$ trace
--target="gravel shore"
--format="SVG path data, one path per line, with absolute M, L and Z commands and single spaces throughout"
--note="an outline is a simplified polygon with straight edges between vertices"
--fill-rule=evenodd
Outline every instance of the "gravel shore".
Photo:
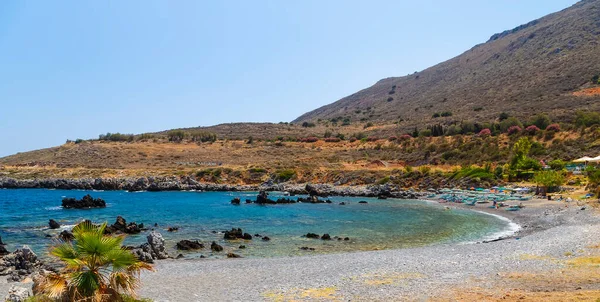
M 501 286 L 498 274 L 510 272 L 535 273 L 550 271 L 565 266 L 559 261 L 544 261 L 544 257 L 555 259 L 565 259 L 569 255 L 581 253 L 588 247 L 599 242 L 597 236 L 600 232 L 600 219 L 590 207 L 584 208 L 574 203 L 567 204 L 553 201 L 535 200 L 526 202 L 526 208 L 516 212 L 491 209 L 478 205 L 472 209 L 507 217 L 521 226 L 521 230 L 509 238 L 487 243 L 437 245 L 410 249 L 374 251 L 310 256 L 257 259 L 191 260 L 175 260 L 159 261 L 156 265 L 156 272 L 143 274 L 140 295 L 158 301 L 287 301 L 291 300 L 390 301 L 406 300 L 415 301 L 449 297 L 451 289 L 466 287 L 491 288 Z M 593 284 L 584 289 L 598 289 Z

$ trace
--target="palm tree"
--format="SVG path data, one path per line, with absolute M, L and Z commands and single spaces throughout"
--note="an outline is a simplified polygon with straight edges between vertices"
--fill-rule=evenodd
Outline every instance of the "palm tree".
M 139 285 L 139 277 L 141 270 L 153 270 L 152 266 L 139 260 L 129 251 L 121 247 L 125 236 L 111 236 L 103 234 L 107 223 L 97 226 L 88 221 L 84 221 L 73 228 L 74 242 L 62 242 L 50 249 L 50 254 L 64 262 L 65 266 L 59 273 L 47 274 L 37 287 L 37 291 L 52 299 L 70 301 L 87 301 L 91 302 L 116 301 L 122 301 L 122 294 L 135 295 L 135 291 Z

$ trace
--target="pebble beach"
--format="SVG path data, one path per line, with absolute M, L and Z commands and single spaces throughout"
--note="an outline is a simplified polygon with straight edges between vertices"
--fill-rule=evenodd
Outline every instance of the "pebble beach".
M 476 289 L 491 294 L 504 295 L 504 291 L 519 290 L 509 277 L 515 274 L 541 275 L 568 267 L 570 259 L 595 253 L 590 247 L 599 243 L 600 217 L 588 206 L 535 199 L 526 203 L 526 208 L 516 212 L 476 207 L 472 209 L 506 217 L 520 226 L 520 230 L 506 238 L 490 242 L 447 244 L 396 250 L 381 250 L 312 256 L 244 259 L 196 260 L 171 260 L 159 261 L 155 266 L 156 272 L 143 274 L 140 295 L 158 301 L 381 301 L 417 301 L 436 300 L 451 301 Z M 584 284 L 560 285 L 569 290 L 598 290 L 599 286 L 595 284 Z M 449 210 L 462 205 L 439 205 L 448 206 Z M 549 291 L 557 285 L 547 284 Z

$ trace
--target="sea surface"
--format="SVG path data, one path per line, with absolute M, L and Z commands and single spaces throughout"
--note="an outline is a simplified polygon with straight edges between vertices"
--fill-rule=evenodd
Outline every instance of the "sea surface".
M 513 230 L 515 226 L 509 221 L 492 215 L 461 209 L 447 209 L 440 205 L 417 200 L 378 199 L 359 197 L 330 197 L 332 204 L 308 204 L 302 203 L 279 205 L 244 204 L 245 199 L 255 199 L 257 192 L 145 192 L 24 189 L 2 189 L 0 193 L 0 235 L 10 251 L 23 245 L 30 245 L 38 255 L 47 255 L 47 248 L 56 241 L 47 235 L 55 237 L 62 229 L 69 229 L 84 219 L 112 224 L 119 214 L 129 222 L 143 223 L 146 227 L 159 231 L 165 238 L 170 254 L 174 256 L 181 253 L 187 258 L 207 257 L 221 258 L 229 251 L 247 257 L 265 257 L 288 256 L 368 250 L 405 248 L 444 243 L 467 243 L 496 238 Z M 107 202 L 107 208 L 82 210 L 61 208 L 62 197 L 80 198 L 87 194 L 102 198 Z M 233 228 L 242 228 L 244 232 L 271 237 L 271 241 L 263 241 L 259 239 L 229 241 L 223 240 L 223 231 Z M 201 240 L 208 248 L 195 252 L 175 251 L 175 243 L 182 239 Z M 126 244 L 138 245 L 146 241 L 147 231 L 137 235 L 127 236 Z M 309 232 L 320 234 L 328 233 L 335 240 L 327 241 L 301 237 Z M 225 253 L 211 253 L 208 247 L 213 240 L 225 247 Z M 48 219 L 54 219 L 62 225 L 61 229 L 51 231 L 48 227 Z M 229 203 L 233 197 L 240 197 L 243 203 L 237 206 Z M 270 194 L 270 198 L 275 199 L 284 195 L 275 192 Z M 168 227 L 179 227 L 179 232 L 167 232 Z M 301 247 L 314 247 L 315 251 L 304 251 Z M 335 236 L 351 240 L 337 240 Z M 239 245 L 245 245 L 247 249 L 240 249 Z M 365 200 L 368 204 L 358 204 Z

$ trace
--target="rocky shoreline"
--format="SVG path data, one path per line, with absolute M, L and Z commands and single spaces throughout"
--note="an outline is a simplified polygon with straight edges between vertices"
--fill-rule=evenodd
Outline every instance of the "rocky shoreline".
M 280 191 L 292 194 L 307 194 L 321 196 L 347 196 L 382 197 L 413 199 L 422 197 L 426 194 L 412 189 L 406 190 L 398 185 L 390 184 L 380 184 L 353 186 L 338 186 L 330 184 L 307 184 L 275 183 L 269 182 L 258 185 L 242 185 L 201 183 L 190 177 L 152 177 L 130 178 L 101 178 L 67 179 L 63 178 L 49 179 L 38 179 L 22 180 L 0 177 L 0 189 L 53 189 L 76 190 L 95 190 L 114 191 L 118 190 L 131 191 L 257 191 Z

